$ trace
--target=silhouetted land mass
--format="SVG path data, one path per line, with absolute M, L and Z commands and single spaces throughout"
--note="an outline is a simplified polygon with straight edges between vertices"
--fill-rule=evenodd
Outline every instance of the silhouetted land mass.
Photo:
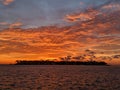
M 105 62 L 101 62 L 93 61 L 83 61 L 85 62 L 81 61 L 31 61 L 21 60 L 17 60 L 15 65 L 109 65 Z

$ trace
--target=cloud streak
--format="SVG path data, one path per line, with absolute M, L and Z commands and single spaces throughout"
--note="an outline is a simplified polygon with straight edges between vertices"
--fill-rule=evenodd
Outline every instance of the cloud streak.
M 10 23 L 9 28 L 13 28 L 20 27 L 24 24 L 20 22 L 16 22 L 11 24 Z

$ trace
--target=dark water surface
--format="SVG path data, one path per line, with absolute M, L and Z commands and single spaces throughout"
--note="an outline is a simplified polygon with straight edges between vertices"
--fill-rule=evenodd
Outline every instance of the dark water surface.
M 89 66 L 65 65 L 17 65 L 1 65 L 0 68 L 0 90 L 120 90 L 120 66 Z

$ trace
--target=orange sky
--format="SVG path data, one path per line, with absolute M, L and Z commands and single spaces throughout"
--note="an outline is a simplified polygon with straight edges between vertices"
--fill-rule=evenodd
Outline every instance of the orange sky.
M 98 32 L 96 28 L 97 28 L 98 25 L 100 29 L 109 27 L 111 26 L 105 27 L 101 24 L 99 26 L 99 23 L 96 27 L 92 27 L 86 23 L 84 23 L 85 25 L 82 24 L 81 26 L 77 25 L 68 27 L 64 27 L 60 28 L 52 26 L 47 27 L 43 27 L 35 29 L 25 29 L 27 30 L 19 29 L 7 29 L 0 32 L 0 44 L 1 42 L 0 49 L 0 63 L 13 63 L 17 60 L 33 60 L 46 59 L 50 59 L 62 57 L 69 55 L 74 56 L 78 56 L 82 54 L 86 49 L 90 49 L 98 53 L 104 52 L 104 54 L 109 55 L 114 55 L 119 54 L 119 38 L 115 37 L 108 36 L 104 36 L 107 34 L 99 30 L 99 34 L 94 34 L 94 31 Z M 114 33 L 119 33 L 119 31 L 111 30 Z M 94 29 L 95 30 L 88 30 L 88 27 L 90 27 Z M 114 63 L 114 59 L 113 61 L 109 61 L 113 63 Z M 118 61 L 117 64 L 119 61 L 118 59 Z
M 114 3 L 105 4 L 98 8 L 96 7 L 86 7 L 84 11 L 83 11 L 79 8 L 80 9 L 76 9 L 74 5 L 74 10 L 67 13 L 63 14 L 64 12 L 61 10 L 62 15 L 60 14 L 61 15 L 59 19 L 63 21 L 63 24 L 65 23 L 65 25 L 57 24 L 53 25 L 48 25 L 41 27 L 42 26 L 35 28 L 29 28 L 25 29 L 24 27 L 26 24 L 22 22 L 20 22 L 21 18 L 16 20 L 18 20 L 18 21 L 11 23 L 4 21 L 0 21 L 0 62 L 1 64 L 6 63 L 13 63 L 17 60 L 32 60 L 47 59 L 51 59 L 68 56 L 69 55 L 74 56 L 78 56 L 82 54 L 83 54 L 86 49 L 89 49 L 96 52 L 97 57 L 98 56 L 102 53 L 103 57 L 104 56 L 114 57 L 116 55 L 120 55 L 120 9 L 118 4 L 114 2 Z M 111 60 L 104 60 L 111 64 L 120 64 L 120 58 L 115 58 L 110 61 Z M 15 4 L 14 0 L 2 0 L 5 2 L 1 2 L 4 4 L 6 8 L 14 2 Z M 58 12 L 56 12 L 55 18 L 57 14 L 58 16 Z M 80 5 L 83 4 L 81 5 L 85 4 L 81 2 Z M 9 19 L 6 16 L 5 19 Z M 34 22 L 34 20 L 30 22 Z M 2 27 L 6 27 L 6 29 L 4 28 Z M 32 27 L 32 25 L 29 26 Z

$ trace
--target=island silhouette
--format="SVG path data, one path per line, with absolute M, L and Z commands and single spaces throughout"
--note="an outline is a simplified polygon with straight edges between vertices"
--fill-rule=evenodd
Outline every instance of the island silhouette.
M 52 59 L 43 60 L 45 59 L 37 60 L 16 60 L 15 66 L 16 65 L 109 65 L 107 63 L 103 61 L 95 60 L 97 57 L 95 55 L 96 53 L 88 49 L 84 51 L 86 52 L 82 55 L 80 55 L 75 57 L 69 56 L 64 57 L 60 57 L 59 60 L 55 59 L 50 60 Z M 87 58 L 89 56 L 88 60 L 86 60 L 86 56 Z
M 96 61 L 50 61 L 46 60 L 46 61 L 41 60 L 37 61 L 35 60 L 31 61 L 25 60 L 17 60 L 15 64 L 16 65 L 109 65 L 107 63 L 102 61 L 98 62 Z

